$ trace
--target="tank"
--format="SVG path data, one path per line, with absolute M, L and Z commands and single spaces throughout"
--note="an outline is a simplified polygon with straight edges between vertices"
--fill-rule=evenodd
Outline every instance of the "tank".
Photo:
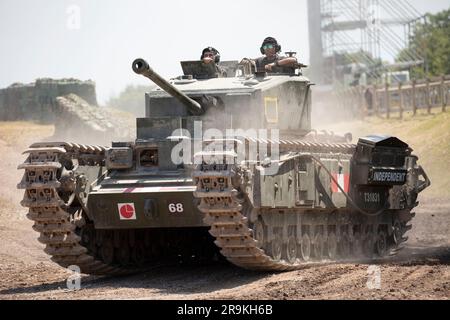
M 40 234 L 39 241 L 46 245 L 45 251 L 58 264 L 64 267 L 76 264 L 86 274 L 120 274 L 139 271 L 156 265 L 223 258 L 244 269 L 268 271 L 282 271 L 338 261 L 371 261 L 395 254 L 407 239 L 419 193 L 431 184 L 409 145 L 395 137 L 374 135 L 360 138 L 354 145 L 350 134 L 341 136 L 326 132 L 317 132 L 311 128 L 311 82 L 297 69 L 287 74 L 252 74 L 249 66 L 231 62 L 224 62 L 228 77 L 218 79 L 214 65 L 205 65 L 198 61 L 181 62 L 184 75 L 168 81 L 161 77 L 141 58 L 132 63 L 133 72 L 148 78 L 159 86 L 145 95 L 145 117 L 137 119 L 137 135 L 135 141 L 115 142 L 109 147 L 63 142 L 33 144 L 25 153 L 29 156 L 19 168 L 26 171 L 17 188 L 26 189 L 22 205 L 29 208 L 28 218 L 34 221 L 33 229 Z

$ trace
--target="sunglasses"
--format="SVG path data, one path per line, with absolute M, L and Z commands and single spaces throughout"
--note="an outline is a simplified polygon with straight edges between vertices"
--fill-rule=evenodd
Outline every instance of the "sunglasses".
M 269 49 L 273 49 L 275 46 L 272 44 L 267 44 L 263 46 L 263 48 L 264 50 Z

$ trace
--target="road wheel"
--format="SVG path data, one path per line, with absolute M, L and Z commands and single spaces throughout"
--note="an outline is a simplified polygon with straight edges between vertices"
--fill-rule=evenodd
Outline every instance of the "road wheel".
M 377 254 L 381 257 L 383 257 L 387 255 L 388 249 L 386 233 L 384 231 L 380 231 L 378 234 L 377 238 L 376 245 L 375 244 Z
M 363 252 L 366 257 L 371 258 L 373 257 L 374 251 L 374 236 L 372 232 L 367 232 L 364 238 L 363 245 Z
M 308 261 L 310 260 L 311 252 L 311 241 L 309 235 L 305 233 L 302 237 L 302 240 L 300 248 L 301 248 L 301 256 L 304 261 Z
M 355 232 L 354 235 L 354 240 L 352 244 L 353 252 L 354 255 L 358 257 L 361 257 L 363 254 L 363 244 L 362 237 L 360 232 Z
M 274 235 L 276 236 L 274 240 L 272 242 L 271 249 L 272 257 L 274 261 L 279 261 L 281 260 L 282 252 L 282 243 L 281 239 L 278 235 Z
M 337 238 L 334 232 L 332 232 L 328 234 L 327 243 L 327 255 L 330 260 L 334 260 L 336 259 L 337 251 Z
M 259 248 L 263 248 L 265 243 L 264 231 L 264 227 L 262 222 L 261 220 L 257 220 L 254 225 L 253 227 L 254 237 L 257 241 L 258 242 L 257 247 Z
M 398 220 L 396 220 L 393 225 L 393 239 L 395 244 L 397 245 L 401 244 L 403 235 L 403 229 L 400 221 Z
M 345 232 L 344 231 L 341 235 L 341 238 L 339 244 L 340 254 L 341 258 L 346 259 L 348 259 L 350 256 L 350 242 L 348 234 Z
M 314 255 L 317 260 L 321 260 L 323 257 L 323 255 L 324 243 L 322 234 L 318 232 L 315 236 L 314 239 L 313 249 Z
M 287 261 L 291 264 L 295 264 L 297 259 L 297 244 L 296 237 L 293 235 L 291 235 L 288 239 L 286 247 L 286 257 Z

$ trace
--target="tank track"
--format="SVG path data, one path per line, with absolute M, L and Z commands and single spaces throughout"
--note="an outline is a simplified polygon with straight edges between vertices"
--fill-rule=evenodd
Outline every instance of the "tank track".
M 261 234 L 265 228 L 270 228 L 275 226 L 261 226 L 261 221 L 250 223 L 250 217 L 255 214 L 255 210 L 236 180 L 239 170 L 235 165 L 216 164 L 204 164 L 198 166 L 193 175 L 197 187 L 194 196 L 200 200 L 199 210 L 204 214 L 204 221 L 210 228 L 210 234 L 216 239 L 215 243 L 221 250 L 221 254 L 229 261 L 235 265 L 249 270 L 262 271 L 291 271 L 313 266 L 329 264 L 346 261 L 351 262 L 372 262 L 383 259 L 388 255 L 394 255 L 402 249 L 401 244 L 408 240 L 403 236 L 411 227 L 403 223 L 398 227 L 396 244 L 386 248 L 379 257 L 374 257 L 377 232 L 369 232 L 364 242 L 366 246 L 366 256 L 359 255 L 352 256 L 351 250 L 353 243 L 347 238 L 347 248 L 342 250 L 340 259 L 327 258 L 323 257 L 325 239 L 315 244 L 313 233 L 305 241 L 309 241 L 309 249 L 316 252 L 315 259 L 309 259 L 310 253 L 307 253 L 308 261 L 302 260 L 297 252 L 303 250 L 298 242 L 293 246 L 289 237 L 284 237 L 282 232 L 277 233 L 270 247 L 263 243 L 257 238 L 263 238 Z M 293 141 L 282 141 L 279 149 L 310 152 L 331 151 L 351 155 L 355 146 L 347 144 L 317 143 Z M 339 211 L 321 211 L 322 215 L 337 214 L 348 214 L 348 209 L 343 209 Z M 286 258 L 286 254 L 282 257 L 282 251 L 286 252 L 289 245 L 295 257 Z M 335 253 L 340 244 L 336 243 Z M 277 250 L 273 250 L 275 241 Z M 359 246 L 363 243 L 360 238 Z M 273 213 L 278 213 L 274 208 Z M 219 157 L 223 154 L 218 153 Z
M 61 181 L 58 177 L 58 171 L 63 169 L 63 159 L 77 159 L 81 165 L 102 166 L 104 161 L 105 148 L 97 146 L 91 146 L 67 143 L 36 143 L 23 153 L 29 155 L 25 162 L 17 168 L 26 170 L 23 179 L 18 185 L 18 189 L 25 189 L 24 199 L 21 201 L 21 205 L 30 208 L 27 217 L 34 222 L 33 229 L 41 234 L 37 240 L 46 245 L 45 252 L 52 257 L 51 260 L 65 268 L 74 265 L 78 266 L 82 273 L 97 275 L 118 275 L 131 272 L 124 269 L 106 264 L 92 255 L 83 243 L 80 231 L 86 224 L 79 208 L 75 210 L 60 196 L 61 189 L 73 187 L 74 180 L 68 179 Z

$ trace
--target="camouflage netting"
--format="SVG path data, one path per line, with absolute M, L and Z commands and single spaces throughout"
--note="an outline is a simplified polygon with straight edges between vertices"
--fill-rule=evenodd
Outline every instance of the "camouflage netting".
M 56 97 L 56 107 L 55 138 L 66 141 L 71 141 L 79 143 L 110 145 L 111 141 L 131 141 L 135 139 L 136 135 L 136 131 L 135 116 L 129 113 L 110 108 L 92 106 L 83 99 L 74 94 L 70 94 L 63 97 Z
M 12 121 L 17 120 L 31 120 L 43 123 L 53 123 L 55 119 L 54 114 L 56 103 L 56 97 L 66 95 L 70 93 L 76 94 L 84 99 L 92 105 L 97 106 L 97 101 L 94 81 L 82 81 L 75 79 L 64 79 L 58 80 L 46 78 L 41 78 L 30 84 L 24 84 L 16 83 L 4 89 L 0 89 L 0 120 Z

